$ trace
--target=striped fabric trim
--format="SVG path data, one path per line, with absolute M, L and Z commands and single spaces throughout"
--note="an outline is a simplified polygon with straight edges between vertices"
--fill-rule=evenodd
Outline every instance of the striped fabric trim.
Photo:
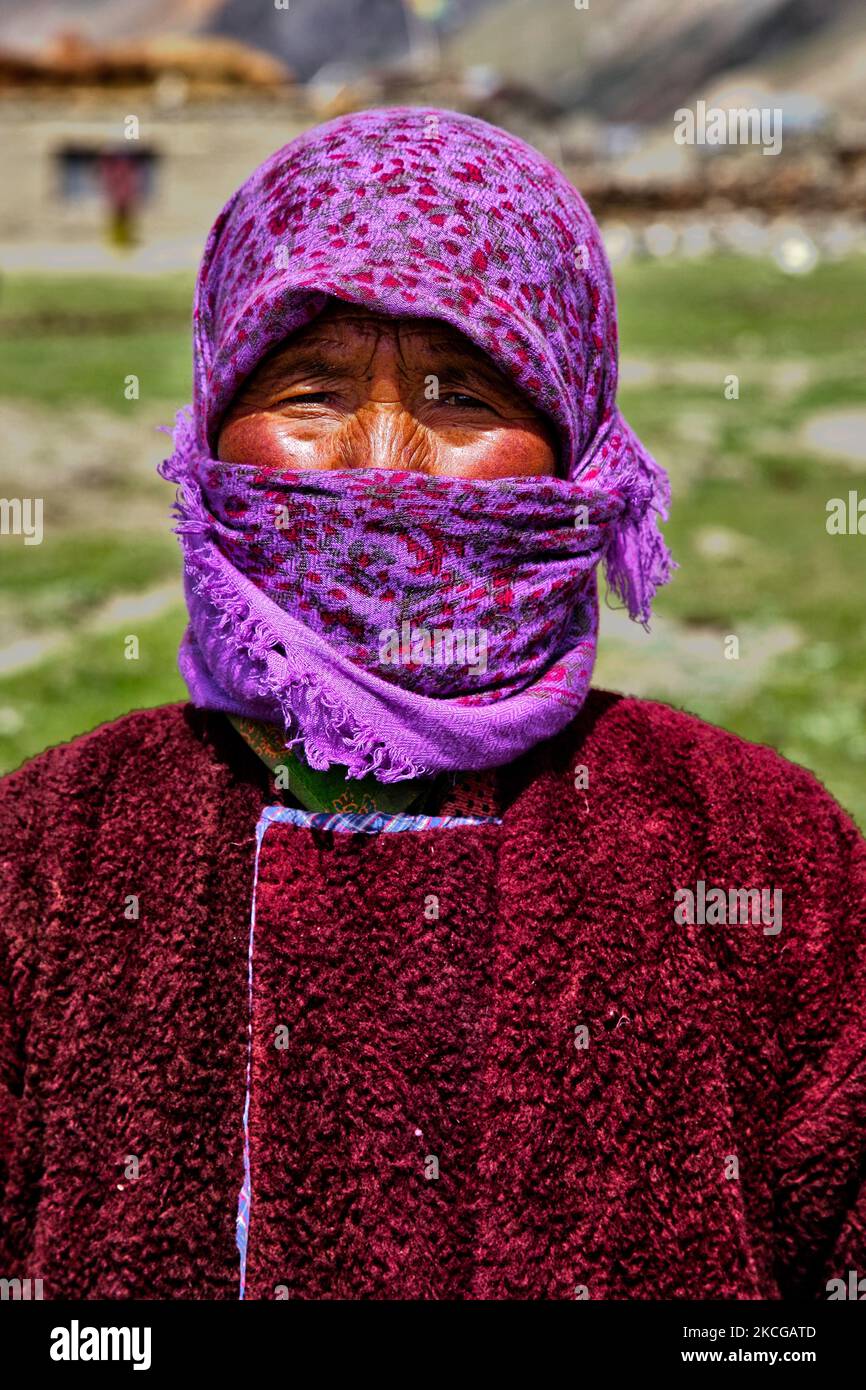
M 252 1046 L 253 956 L 256 910 L 256 896 L 262 843 L 268 827 L 273 824 L 291 824 L 301 828 L 346 833 L 362 833 L 369 834 L 437 830 L 488 824 L 502 824 L 499 817 L 442 817 L 405 814 L 311 812 L 291 807 L 271 806 L 264 809 L 256 828 L 256 849 L 248 950 L 248 1041 L 243 1119 L 243 1182 L 239 1192 L 236 1221 L 236 1240 L 240 1261 L 239 1300 L 245 1299 L 248 1236 L 252 1201 L 249 1134 Z
M 261 844 L 266 824 L 263 816 L 256 826 L 256 848 L 248 946 L 248 1039 L 243 1116 L 243 1182 L 239 1193 L 236 1221 L 236 1244 L 239 1252 L 240 1266 L 239 1300 L 245 1299 L 247 1251 L 251 1190 L 249 1135 L 249 1112 L 251 1087 L 252 1033 L 253 949 L 256 909 L 256 898 Z
M 482 824 L 501 824 L 501 819 L 496 817 L 460 817 L 415 815 L 403 812 L 390 814 L 381 812 L 351 813 L 313 812 L 290 807 L 273 806 L 265 808 L 257 832 L 260 838 L 270 823 L 288 823 L 302 828 L 332 831 L 340 833 L 386 833 L 402 831 L 423 831 L 431 829 L 443 829 Z

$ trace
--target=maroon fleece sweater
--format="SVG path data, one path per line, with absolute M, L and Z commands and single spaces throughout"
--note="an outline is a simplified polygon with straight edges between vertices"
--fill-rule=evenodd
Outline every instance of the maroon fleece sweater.
M 252 1025 L 248 1298 L 827 1298 L 827 1279 L 866 1272 L 866 847 L 851 822 L 811 775 L 774 754 L 662 705 L 594 692 L 574 725 L 509 769 L 503 824 L 396 834 L 333 834 L 276 823 L 265 835 L 259 864 Z M 45 1298 L 238 1298 L 235 1222 L 241 1180 L 248 1037 L 247 960 L 257 818 L 270 797 L 266 772 L 221 716 L 175 706 L 135 713 L 39 757 L 0 783 L 0 1134 L 0 1274 L 43 1279 Z M 698 885 L 783 891 L 783 929 L 772 936 L 758 923 L 678 924 L 674 893 Z M 576 766 L 588 769 L 588 787 L 575 790 Z

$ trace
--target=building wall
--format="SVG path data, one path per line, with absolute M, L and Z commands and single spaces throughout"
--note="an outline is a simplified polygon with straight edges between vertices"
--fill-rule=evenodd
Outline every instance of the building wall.
M 96 104 L 74 103 L 61 94 L 38 100 L 0 99 L 0 220 L 0 243 L 91 242 L 105 238 L 107 218 L 105 201 L 97 196 L 71 200 L 62 198 L 58 153 L 66 147 L 148 149 L 156 156 L 153 197 L 141 208 L 139 228 L 142 241 L 187 240 L 200 244 L 220 208 L 256 165 L 314 121 L 298 104 L 246 97 L 186 105 L 181 111 L 164 112 L 131 93 L 118 92 Z M 124 119 L 133 114 L 139 121 L 139 141 L 124 139 Z

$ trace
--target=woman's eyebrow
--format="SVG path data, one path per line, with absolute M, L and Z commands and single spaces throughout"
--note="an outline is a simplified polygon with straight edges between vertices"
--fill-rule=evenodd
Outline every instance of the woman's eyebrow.
M 483 384 L 502 388 L 504 384 L 500 375 L 493 369 L 487 368 L 484 363 L 473 363 L 457 358 L 438 360 L 438 375 L 447 377 L 449 382 L 462 385 Z
M 427 375 L 435 376 L 441 390 L 443 382 L 453 389 L 486 390 L 495 392 L 500 396 L 509 391 L 508 383 L 492 364 L 488 365 L 484 360 L 474 361 L 452 346 L 447 350 L 431 352 L 428 365 L 419 368 Z
M 333 376 L 346 373 L 351 367 L 351 361 L 340 361 L 340 354 L 325 352 L 321 348 L 300 348 L 279 357 L 272 363 L 267 375 L 272 378 L 303 375 L 316 376 Z
M 327 378 L 367 375 L 368 365 L 359 365 L 351 348 L 345 343 L 334 341 L 329 343 L 297 347 L 277 357 L 267 371 L 267 384 L 279 384 L 282 379 L 295 379 L 301 376 Z M 410 362 L 401 361 L 399 369 L 402 375 L 432 374 L 459 385 L 483 385 L 503 389 L 505 384 L 500 373 L 484 361 L 474 361 L 452 343 L 446 341 L 425 344 L 424 350 L 413 354 Z

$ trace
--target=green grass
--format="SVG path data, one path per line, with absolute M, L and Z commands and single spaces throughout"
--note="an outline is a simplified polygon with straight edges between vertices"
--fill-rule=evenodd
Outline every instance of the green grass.
M 816 411 L 864 406 L 866 347 L 861 308 L 866 290 L 866 263 L 863 259 L 825 266 L 803 279 L 789 278 L 765 262 L 725 261 L 697 264 L 630 265 L 618 278 L 622 351 L 662 365 L 670 358 L 696 361 L 695 384 L 681 368 L 677 381 L 621 391 L 622 408 L 658 458 L 670 464 L 675 478 L 674 505 L 666 536 L 682 568 L 658 600 L 658 611 L 689 627 L 710 627 L 724 634 L 794 624 L 802 637 L 798 648 L 772 662 L 759 689 L 742 699 L 695 687 L 687 707 L 749 738 L 770 745 L 812 769 L 859 821 L 866 826 L 866 611 L 866 538 L 827 535 L 826 501 L 854 489 L 866 494 L 866 478 L 843 463 L 808 453 L 798 435 L 805 420 Z M 709 527 L 733 532 L 743 546 L 741 555 L 719 559 L 702 553 L 700 537 Z M 794 358 L 808 366 L 808 380 L 790 392 L 774 390 L 773 369 Z M 679 431 L 684 412 L 700 414 L 708 439 L 690 443 Z M 725 401 L 722 380 L 729 371 L 740 376 L 740 399 Z M 697 369 L 703 361 L 719 364 L 718 385 L 707 385 Z
M 192 279 L 187 275 L 174 274 L 150 279 L 72 276 L 8 276 L 0 280 L 0 339 L 5 345 L 0 357 L 0 397 L 28 400 L 51 406 L 85 402 L 128 414 L 131 402 L 124 395 L 125 377 L 138 375 L 141 400 L 183 403 L 189 399 L 191 378 L 191 313 Z
M 0 757 L 7 768 L 16 766 L 24 759 L 132 709 L 145 708 L 186 697 L 176 663 L 177 649 L 185 623 L 185 611 L 179 604 L 158 619 L 133 624 L 139 643 L 139 659 L 126 659 L 124 639 L 130 627 L 112 632 L 70 634 L 70 640 L 40 665 L 0 680 Z M 22 723 L 11 734 L 2 733 L 4 712 L 12 709 Z
M 866 268 L 859 259 L 820 264 L 809 276 L 787 276 L 770 261 L 719 256 L 705 261 L 634 261 L 623 266 L 616 274 L 621 344 L 625 352 L 724 359 L 730 351 L 761 357 L 856 353 L 862 361 L 864 346 L 862 305 Z
M 6 358 L 0 367 L 0 396 L 31 400 L 50 408 L 87 402 L 128 416 L 132 403 L 124 394 L 129 376 L 137 376 L 140 401 L 188 401 L 190 394 L 190 344 L 175 330 L 140 330 L 132 340 L 128 334 L 102 332 L 89 335 L 53 333 L 49 353 L 45 352 L 45 342 L 38 331 L 17 331 L 15 356 Z
M 27 274 L 5 275 L 0 280 L 0 326 L 16 323 L 30 323 L 59 318 L 70 324 L 77 321 L 86 324 L 112 319 L 122 332 L 163 318 L 175 325 L 190 322 L 193 277 L 181 271 L 161 276 L 137 277 L 118 275 L 92 276 L 73 274 L 41 275 Z
M 73 626 L 86 620 L 98 606 L 117 593 L 147 589 L 163 582 L 179 567 L 178 544 L 166 526 L 166 534 L 130 534 L 120 539 L 110 532 L 55 535 L 49 530 L 42 544 L 26 549 L 26 562 L 4 564 L 0 569 L 0 602 L 4 599 L 18 611 L 26 612 L 30 630 Z
M 805 421 L 818 410 L 862 407 L 866 357 L 861 311 L 866 295 L 866 259 L 822 266 L 804 278 L 787 277 L 769 263 L 720 258 L 702 263 L 633 263 L 617 274 L 622 354 L 649 363 L 656 375 L 644 385 L 623 387 L 620 401 L 627 416 L 674 478 L 674 506 L 667 537 L 682 568 L 658 599 L 658 612 L 679 634 L 681 702 L 694 712 L 777 749 L 812 769 L 864 826 L 866 822 L 866 697 L 864 681 L 866 538 L 827 535 L 826 500 L 866 486 L 863 473 L 810 453 L 799 436 Z M 158 617 L 105 631 L 97 615 L 113 595 L 134 595 L 178 580 L 177 542 L 155 522 L 112 531 L 111 511 L 123 502 L 123 458 L 118 459 L 118 479 L 95 484 L 92 523 L 47 531 L 43 546 L 0 553 L 0 610 L 20 633 L 64 638 L 41 662 L 0 678 L 0 766 L 8 769 L 40 749 L 132 709 L 183 696 L 174 660 L 184 616 L 179 602 Z M 189 398 L 189 276 L 151 280 L 8 277 L 0 283 L 0 406 L 11 400 L 56 424 L 80 406 L 126 416 L 135 439 L 135 417 L 123 395 L 123 376 L 134 372 L 141 380 L 141 404 L 170 412 Z M 690 632 L 747 633 L 753 646 L 782 625 L 796 628 L 798 647 L 766 663 L 757 688 L 709 679 L 689 663 Z M 708 531 L 733 536 L 734 552 L 722 558 L 705 544 Z M 124 660 L 122 638 L 131 629 L 142 643 L 139 661 Z M 781 386 L 774 369 L 789 359 L 802 370 Z M 725 374 L 740 376 L 740 399 L 724 400 Z M 148 518 L 158 516 L 161 495 L 154 491 Z M 642 692 L 666 697 L 662 680 Z

